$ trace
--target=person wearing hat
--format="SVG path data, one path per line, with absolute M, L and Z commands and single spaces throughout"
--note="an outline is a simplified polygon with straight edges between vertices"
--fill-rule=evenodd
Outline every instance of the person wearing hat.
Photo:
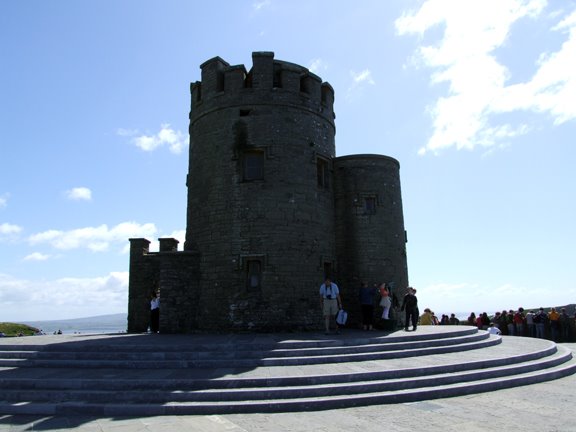
M 405 331 L 409 331 L 409 324 L 412 323 L 413 331 L 416 331 L 419 315 L 418 307 L 417 302 L 416 291 L 413 287 L 408 287 L 406 295 L 404 297 L 403 303 L 401 309 L 403 311 L 405 311 Z

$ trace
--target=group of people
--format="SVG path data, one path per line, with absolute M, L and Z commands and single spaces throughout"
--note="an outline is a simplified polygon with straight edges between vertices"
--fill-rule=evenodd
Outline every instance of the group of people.
M 513 335 L 543 338 L 549 335 L 550 339 L 563 342 L 572 340 L 576 315 L 571 318 L 563 307 L 559 312 L 553 307 L 548 313 L 542 308 L 532 311 L 526 311 L 521 307 L 516 310 L 497 312 L 491 317 L 485 312 L 476 315 L 473 311 L 466 321 L 462 323 L 453 313 L 449 316 L 444 314 L 439 320 L 432 310 L 426 308 L 421 316 L 419 315 L 418 302 L 415 288 L 408 287 L 400 309 L 405 312 L 404 329 L 408 332 L 411 324 L 412 331 L 416 331 L 418 325 L 458 325 L 462 324 L 472 325 L 495 334 Z M 389 320 L 393 301 L 389 284 L 383 283 L 370 287 L 362 281 L 359 291 L 359 300 L 361 308 L 363 329 L 368 331 L 373 330 L 375 299 L 379 298 L 378 304 L 381 308 L 381 320 Z M 321 310 L 323 314 L 326 334 L 330 333 L 331 322 L 343 308 L 339 287 L 328 276 L 319 288 Z M 159 333 L 160 297 L 158 290 L 154 290 L 151 294 L 150 303 L 150 333 Z M 399 305 L 395 297 L 395 305 Z
M 420 317 L 420 325 L 460 325 L 460 321 L 453 312 L 450 316 L 444 314 L 439 320 L 434 312 L 430 308 L 426 308 L 423 313 Z
M 564 307 L 558 311 L 552 307 L 548 313 L 542 307 L 537 310 L 530 310 L 526 311 L 521 307 L 516 310 L 497 312 L 490 318 L 485 312 L 477 316 L 472 312 L 468 318 L 467 324 L 476 326 L 482 329 L 486 329 L 498 334 L 522 336 L 541 338 L 549 338 L 554 341 L 561 342 L 571 341 L 573 337 L 573 326 L 576 315 L 571 318 Z
M 371 287 L 362 281 L 359 292 L 359 299 L 361 307 L 363 329 L 369 331 L 373 330 L 374 305 L 374 300 L 378 295 L 380 298 L 379 305 L 382 309 L 381 318 L 388 321 L 390 311 L 392 304 L 390 289 L 386 283 L 376 284 Z M 332 317 L 335 317 L 339 310 L 343 308 L 338 286 L 328 276 L 319 289 L 321 308 L 322 308 L 325 325 L 325 330 L 326 334 L 330 334 L 330 328 Z
M 491 316 L 484 312 L 476 315 L 473 311 L 463 323 L 453 314 L 444 316 L 439 320 L 429 308 L 425 309 L 419 320 L 420 325 L 457 325 L 462 324 L 476 326 L 480 329 L 488 331 L 493 334 L 542 338 L 549 338 L 557 342 L 573 341 L 576 315 L 571 318 L 564 307 L 558 311 L 552 307 L 548 313 L 542 308 L 526 311 L 521 307 L 516 310 L 504 310 Z
M 459 325 L 463 324 L 472 325 L 495 334 L 513 335 L 543 338 L 548 337 L 555 341 L 571 341 L 574 337 L 573 333 L 576 316 L 570 317 L 564 307 L 559 311 L 552 307 L 548 313 L 542 308 L 532 311 L 526 311 L 522 309 L 497 312 L 491 317 L 486 312 L 479 314 L 471 313 L 466 321 L 462 321 L 453 313 L 449 315 L 443 314 L 440 320 L 430 308 L 425 308 L 423 314 L 419 316 L 418 302 L 415 288 L 408 287 L 400 309 L 405 312 L 404 329 L 415 331 L 419 325 Z M 362 326 L 364 330 L 373 330 L 373 323 L 375 304 L 375 298 L 379 297 L 378 305 L 382 308 L 381 316 L 382 320 L 388 320 L 392 306 L 392 297 L 390 287 L 384 283 L 370 287 L 362 281 L 359 291 L 359 299 L 362 315 Z M 326 335 L 330 333 L 331 320 L 343 307 L 339 287 L 327 277 L 320 287 L 320 299 L 324 318 Z
M 378 305 L 382 308 L 381 317 L 382 320 L 389 320 L 393 301 L 389 284 L 383 283 L 370 287 L 364 282 L 362 282 L 359 291 L 359 300 L 361 308 L 363 329 L 369 331 L 373 330 L 373 323 L 375 303 L 375 298 L 379 297 Z M 326 334 L 330 334 L 330 329 L 332 318 L 335 317 L 339 310 L 343 308 L 339 288 L 330 278 L 326 278 L 319 291 L 321 306 L 323 313 Z M 400 310 L 405 311 L 406 317 L 406 323 L 405 330 L 408 331 L 411 322 L 414 332 L 417 328 L 418 322 L 418 307 L 417 302 L 416 291 L 413 287 L 408 287 L 407 291 Z

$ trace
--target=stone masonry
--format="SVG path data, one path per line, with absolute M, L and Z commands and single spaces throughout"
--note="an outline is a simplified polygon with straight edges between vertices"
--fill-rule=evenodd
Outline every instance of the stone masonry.
M 150 293 L 157 288 L 161 293 L 160 332 L 185 333 L 197 331 L 267 331 L 316 330 L 322 327 L 318 288 L 326 274 L 339 284 L 344 305 L 349 312 L 351 326 L 359 322 L 358 289 L 361 280 L 371 283 L 392 282 L 394 293 L 400 300 L 408 283 L 404 228 L 398 162 L 392 158 L 380 155 L 359 155 L 335 157 L 334 91 L 330 85 L 304 67 L 275 59 L 271 52 L 254 52 L 252 68 L 248 71 L 243 65 L 232 66 L 217 56 L 201 65 L 201 81 L 191 84 L 190 136 L 186 241 L 181 252 L 176 239 L 160 239 L 160 252 L 150 253 L 147 239 L 131 239 L 128 332 L 145 332 L 148 326 Z

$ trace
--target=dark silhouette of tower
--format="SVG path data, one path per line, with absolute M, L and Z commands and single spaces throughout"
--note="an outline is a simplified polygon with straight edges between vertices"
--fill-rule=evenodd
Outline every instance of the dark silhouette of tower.
M 273 52 L 254 52 L 252 69 L 248 72 L 243 65 L 233 67 L 217 56 L 201 65 L 201 81 L 191 84 L 191 96 L 187 223 L 184 251 L 178 252 L 176 239 L 161 239 L 160 253 L 149 253 L 147 239 L 131 239 L 129 331 L 145 331 L 147 311 L 146 299 L 155 283 L 161 291 L 161 332 L 187 332 L 197 330 L 283 330 L 320 328 L 321 315 L 317 288 L 327 274 L 340 283 L 345 305 L 354 319 L 359 280 L 394 282 L 399 294 L 408 284 L 398 162 L 386 156 L 370 155 L 335 157 L 334 92 L 331 86 L 302 66 L 274 59 Z

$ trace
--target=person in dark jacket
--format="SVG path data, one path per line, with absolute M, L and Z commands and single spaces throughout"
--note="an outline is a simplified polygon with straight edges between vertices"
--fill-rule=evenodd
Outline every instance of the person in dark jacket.
M 408 287 L 408 290 L 404 298 L 401 310 L 405 312 L 405 331 L 409 331 L 409 325 L 411 321 L 413 327 L 413 331 L 416 331 L 419 316 L 419 312 L 417 302 L 416 291 L 413 287 Z

